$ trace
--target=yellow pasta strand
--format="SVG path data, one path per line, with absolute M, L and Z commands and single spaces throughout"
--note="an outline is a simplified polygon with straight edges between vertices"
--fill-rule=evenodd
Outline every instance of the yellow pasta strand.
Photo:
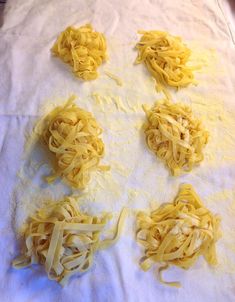
M 212 214 L 203 204 L 191 185 L 185 184 L 180 187 L 178 195 L 172 203 L 168 203 L 161 206 L 149 214 L 142 212 L 137 213 L 137 242 L 144 246 L 145 250 L 145 255 L 140 265 L 144 271 L 149 270 L 153 264 L 158 262 L 164 265 L 159 268 L 160 282 L 164 284 L 176 287 L 180 286 L 180 282 L 169 282 L 163 281 L 161 273 L 171 265 L 174 265 L 184 269 L 190 268 L 201 254 L 210 265 L 215 265 L 217 262 L 215 243 L 221 236 L 219 228 L 220 226 L 220 221 L 219 217 Z
M 102 130 L 95 119 L 92 114 L 76 106 L 74 103 L 75 96 L 71 96 L 64 106 L 57 107 L 45 117 L 41 136 L 43 141 L 54 156 L 54 175 L 47 177 L 47 181 L 50 183 L 54 181 L 57 177 L 61 177 L 72 187 L 80 189 L 84 189 L 90 180 L 90 174 L 92 170 L 99 169 L 105 171 L 110 167 L 104 166 L 99 166 L 99 163 L 104 154 L 104 146 L 103 141 L 98 137 L 102 132 Z
M 193 72 L 196 68 L 188 66 L 188 62 L 192 51 L 183 43 L 181 38 L 173 36 L 166 32 L 158 31 L 138 31 L 142 36 L 136 47 L 138 51 L 138 55 L 135 63 L 138 64 L 144 62 L 147 68 L 156 81 L 156 88 L 158 92 L 163 91 L 166 97 L 169 98 L 170 96 L 166 89 L 166 86 L 176 87 L 178 88 L 187 86 L 192 83 L 195 83 Z
M 100 218 L 96 216 L 91 216 L 80 211 L 77 201 L 72 197 L 65 197 L 65 199 L 57 203 L 52 202 L 38 210 L 36 214 L 30 218 L 25 228 L 23 236 L 23 247 L 22 254 L 12 262 L 13 267 L 19 269 L 36 264 L 40 264 L 44 266 L 49 279 L 55 280 L 64 286 L 69 278 L 76 273 L 82 273 L 86 271 L 92 266 L 94 253 L 101 249 L 107 248 L 118 240 L 127 214 L 127 209 L 123 208 L 114 232 L 113 239 L 100 240 L 101 233 L 111 216 L 107 214 Z
M 173 103 L 167 100 L 163 100 L 158 102 L 149 110 L 142 106 L 146 114 L 147 120 L 143 127 L 145 132 L 147 145 L 154 153 L 166 163 L 173 175 L 177 176 L 184 172 L 188 172 L 192 170 L 192 168 L 203 160 L 203 150 L 208 141 L 209 134 L 203 127 L 200 120 L 193 117 L 191 108 L 186 105 L 179 103 Z
M 98 78 L 97 68 L 107 59 L 106 48 L 106 40 L 103 34 L 98 32 L 95 32 L 90 24 L 87 24 L 77 29 L 73 27 L 69 27 L 64 31 L 60 34 L 51 50 L 54 55 L 59 57 L 66 63 L 72 66 L 74 74 L 78 77 L 84 80 L 92 80 Z
M 109 77 L 115 81 L 118 86 L 122 86 L 123 85 L 123 81 L 117 76 L 108 71 L 105 71 L 105 74 Z

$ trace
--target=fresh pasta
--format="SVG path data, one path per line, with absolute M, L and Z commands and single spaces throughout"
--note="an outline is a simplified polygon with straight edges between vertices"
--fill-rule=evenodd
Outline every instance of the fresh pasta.
M 110 78 L 115 81 L 118 86 L 122 86 L 123 84 L 123 82 L 120 78 L 108 71 L 105 71 L 105 74 Z
M 191 53 L 191 50 L 183 43 L 181 38 L 173 36 L 166 32 L 158 31 L 139 31 L 138 33 L 142 35 L 141 40 L 137 43 L 136 47 L 138 51 L 138 55 L 135 63 L 138 64 L 144 62 L 147 68 L 156 81 L 156 87 L 158 92 L 163 91 L 169 98 L 169 94 L 166 89 L 166 86 L 177 87 L 177 88 L 184 87 L 192 83 L 195 83 L 194 76 L 193 72 L 196 68 L 188 66 L 188 64 Z
M 189 106 L 179 103 L 173 103 L 167 100 L 161 100 L 154 105 L 152 109 L 149 110 L 143 106 L 147 120 L 143 126 L 146 137 L 146 141 L 149 148 L 152 151 L 160 158 L 164 161 L 174 176 L 180 175 L 183 172 L 188 172 L 192 170 L 192 168 L 203 160 L 203 150 L 208 141 L 209 134 L 203 127 L 200 120 L 193 117 L 191 108 Z
M 102 132 L 102 130 L 95 119 L 92 114 L 80 108 L 74 104 L 75 96 L 71 96 L 64 106 L 57 107 L 44 118 L 41 136 L 42 140 L 54 157 L 53 165 L 54 173 L 45 179 L 50 183 L 53 182 L 56 178 L 61 177 L 72 187 L 80 189 L 84 189 L 90 180 L 90 172 L 98 169 L 105 171 L 110 167 L 98 165 L 104 154 L 104 143 L 99 137 Z
M 179 287 L 180 282 L 168 282 L 163 280 L 162 276 L 162 272 L 167 269 L 170 265 L 174 265 L 184 269 L 188 269 L 193 265 L 200 255 L 204 256 L 205 260 L 211 265 L 215 265 L 217 261 L 215 245 L 220 236 L 220 218 L 209 211 L 203 204 L 191 185 L 185 184 L 180 187 L 179 192 L 173 203 L 168 203 L 161 206 L 149 214 L 142 212 L 137 213 L 137 240 L 145 249 L 145 255 L 140 265 L 143 270 L 147 272 L 154 263 L 160 263 L 163 265 L 159 268 L 160 282 L 167 285 Z
M 73 73 L 78 77 L 83 80 L 95 80 L 98 76 L 97 68 L 107 59 L 106 48 L 106 40 L 103 34 L 98 32 L 95 32 L 90 24 L 87 24 L 77 29 L 73 27 L 69 27 L 64 31 L 60 34 L 51 50 L 54 55 L 62 59 L 64 62 L 69 64 L 73 69 Z
M 25 227 L 23 235 L 23 247 L 22 254 L 15 259 L 12 264 L 14 268 L 20 269 L 35 264 L 39 264 L 43 265 L 48 275 L 49 279 L 57 281 L 62 285 L 65 285 L 70 277 L 77 273 L 82 273 L 88 270 L 92 265 L 95 252 L 101 249 L 107 248 L 118 240 L 127 214 L 127 209 L 123 208 L 114 231 L 114 235 L 112 239 L 100 240 L 100 236 L 106 224 L 111 219 L 110 214 L 103 215 L 103 217 L 91 216 L 85 213 L 81 212 L 78 203 L 74 197 L 65 197 L 65 199 L 57 203 L 51 202 L 37 211 L 35 215 L 31 216 Z

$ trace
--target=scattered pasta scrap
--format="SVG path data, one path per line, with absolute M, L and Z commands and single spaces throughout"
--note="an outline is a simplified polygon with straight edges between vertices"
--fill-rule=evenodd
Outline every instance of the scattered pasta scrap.
M 160 158 L 164 161 L 171 171 L 173 175 L 177 176 L 184 172 L 188 172 L 192 170 L 192 168 L 203 160 L 203 149 L 208 141 L 209 134 L 203 127 L 200 120 L 193 117 L 191 108 L 189 106 L 179 103 L 173 103 L 167 100 L 162 100 L 155 104 L 152 109 L 148 110 L 144 107 L 143 107 L 146 114 L 147 120 L 143 127 L 146 135 L 146 141 L 149 148 Z
M 59 36 L 57 40 L 52 48 L 52 53 L 62 59 L 66 63 L 72 66 L 74 74 L 78 77 L 84 80 L 95 80 L 98 76 L 97 68 L 107 59 L 106 48 L 106 40 L 103 34 L 98 32 L 95 32 L 90 24 L 88 24 L 77 29 L 73 27 L 69 27 L 63 32 Z
M 123 208 L 116 225 L 113 238 L 100 241 L 100 235 L 106 224 L 111 217 L 110 214 L 103 215 L 103 217 L 91 216 L 80 211 L 78 203 L 73 197 L 65 197 L 65 199 L 57 203 L 51 202 L 37 211 L 36 214 L 31 217 L 26 225 L 23 237 L 23 247 L 22 254 L 15 259 L 12 264 L 14 268 L 20 269 L 35 264 L 40 264 L 44 266 L 49 279 L 58 281 L 61 285 L 65 285 L 70 277 L 76 273 L 82 273 L 86 271 L 92 266 L 94 253 L 99 250 L 107 248 L 118 240 L 127 214 L 127 209 Z
M 217 261 L 215 245 L 220 236 L 220 221 L 219 217 L 212 214 L 209 210 L 205 208 L 202 202 L 191 185 L 185 184 L 180 187 L 179 192 L 173 203 L 168 203 L 161 206 L 149 214 L 142 212 L 137 213 L 137 241 L 145 247 L 145 256 L 140 264 L 141 268 L 145 271 L 149 270 L 154 263 L 159 262 L 164 265 L 159 268 L 160 282 L 167 285 L 180 287 L 180 282 L 169 282 L 163 281 L 161 273 L 171 265 L 174 265 L 184 269 L 190 268 L 201 254 L 210 265 L 215 265 Z
M 149 71 L 156 80 L 156 88 L 158 92 L 162 91 L 166 94 L 167 98 L 169 95 L 166 89 L 166 85 L 179 88 L 187 86 L 192 83 L 195 83 L 193 71 L 198 68 L 194 67 L 190 67 L 188 64 L 189 59 L 191 54 L 191 50 L 183 43 L 181 38 L 173 36 L 166 32 L 158 31 L 139 31 L 138 33 L 142 35 L 141 40 L 137 43 L 136 47 L 138 51 L 138 55 L 135 63 L 138 64 L 144 62 L 147 67 Z
M 97 92 L 93 92 L 91 96 L 92 96 L 96 103 L 100 108 L 102 112 L 114 112 L 112 107 L 113 104 L 116 109 L 116 110 L 125 112 L 126 113 L 130 112 L 130 111 L 123 101 L 120 97 L 121 96 L 113 95 L 101 95 Z M 105 109 L 104 107 L 105 105 Z M 109 106 L 110 105 L 112 106 Z
M 105 71 L 105 74 L 109 77 L 115 81 L 118 86 L 122 86 L 123 84 L 123 82 L 119 77 L 108 71 Z
M 99 163 L 104 154 L 104 142 L 98 137 L 102 132 L 102 130 L 95 119 L 92 114 L 76 106 L 74 103 L 75 96 L 71 96 L 64 106 L 57 107 L 45 117 L 41 136 L 42 140 L 49 150 L 54 156 L 55 160 L 53 166 L 54 174 L 46 178 L 49 183 L 53 182 L 56 178 L 61 177 L 72 187 L 80 189 L 84 189 L 90 179 L 90 175 L 91 171 L 98 169 L 105 171 L 110 168 L 107 166 L 99 166 Z

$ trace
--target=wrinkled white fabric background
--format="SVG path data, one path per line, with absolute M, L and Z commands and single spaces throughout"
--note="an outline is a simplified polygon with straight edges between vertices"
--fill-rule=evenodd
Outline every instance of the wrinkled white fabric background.
M 234 203 L 235 197 L 234 130 L 229 114 L 235 111 L 234 99 L 235 91 L 235 50 L 228 28 L 228 22 L 232 26 L 233 10 L 227 2 L 224 10 L 230 19 L 226 22 L 216 0 L 133 0 L 129 1 L 87 0 L 42 1 L 34 0 L 8 0 L 4 15 L 4 23 L 0 31 L 0 184 L 1 191 L 0 204 L 0 251 L 1 255 L 0 268 L 0 297 L 2 301 L 128 301 L 132 302 L 145 301 L 235 301 L 235 295 L 235 236 Z M 68 285 L 63 289 L 54 282 L 48 280 L 43 270 L 37 267 L 18 271 L 12 269 L 10 263 L 20 250 L 13 227 L 15 213 L 20 221 L 22 216 L 27 216 L 30 208 L 31 196 L 57 193 L 62 196 L 67 190 L 58 183 L 48 187 L 40 182 L 41 171 L 33 170 L 32 183 L 23 185 L 23 189 L 17 190 L 17 172 L 24 166 L 22 158 L 25 141 L 25 134 L 30 132 L 37 118 L 41 113 L 41 108 L 51 100 L 55 103 L 60 99 L 66 99 L 72 92 L 79 96 L 78 105 L 94 113 L 104 130 L 103 138 L 106 145 L 105 163 L 111 163 L 112 169 L 109 176 L 99 175 L 90 183 L 88 193 L 89 208 L 95 212 L 104 210 L 118 212 L 125 205 L 133 209 L 144 209 L 149 207 L 151 201 L 163 202 L 170 201 L 177 194 L 179 183 L 186 182 L 193 184 L 207 207 L 221 216 L 224 236 L 218 243 L 218 257 L 221 264 L 215 269 L 210 269 L 201 258 L 189 272 L 173 268 L 166 274 L 167 279 L 182 281 L 182 289 L 176 289 L 163 286 L 157 281 L 155 268 L 144 274 L 137 265 L 144 249 L 136 244 L 134 236 L 134 215 L 130 215 L 124 233 L 116 245 L 96 255 L 94 265 L 91 270 L 82 276 L 72 278 Z M 144 120 L 144 115 L 141 109 L 127 113 L 116 110 L 103 112 L 90 96 L 93 91 L 101 94 L 121 96 L 123 103 L 128 102 L 133 104 L 152 103 L 162 96 L 157 95 L 145 69 L 143 66 L 132 66 L 137 54 L 133 48 L 138 39 L 136 32 L 140 29 L 161 29 L 180 36 L 186 41 L 196 41 L 206 49 L 212 48 L 216 50 L 221 70 L 217 70 L 215 76 L 208 74 L 198 74 L 199 85 L 172 94 L 174 99 L 180 98 L 193 106 L 195 102 L 189 98 L 189 93 L 201 95 L 205 101 L 205 123 L 211 131 L 211 141 L 208 146 L 208 153 L 203 163 L 191 173 L 175 179 L 170 176 L 164 165 L 147 150 L 141 133 L 135 126 Z M 67 66 L 51 56 L 49 51 L 58 34 L 69 25 L 81 25 L 91 22 L 97 31 L 104 32 L 108 41 L 109 62 L 100 68 L 100 78 L 92 82 L 83 83 L 74 77 Z M 119 87 L 102 73 L 105 68 L 121 77 L 124 81 L 123 87 Z M 216 107 L 209 102 L 216 97 L 218 101 Z M 126 173 L 117 172 L 120 164 Z M 209 156 L 213 155 L 214 160 L 209 161 Z M 100 182 L 104 189 L 97 187 Z M 31 169 L 25 164 L 25 169 Z

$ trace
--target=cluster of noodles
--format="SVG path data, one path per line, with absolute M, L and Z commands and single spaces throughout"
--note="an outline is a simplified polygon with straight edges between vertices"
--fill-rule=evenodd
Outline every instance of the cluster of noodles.
M 88 24 L 77 29 L 73 27 L 69 27 L 64 31 L 60 34 L 57 40 L 52 48 L 52 53 L 57 56 L 61 58 L 64 62 L 69 64 L 72 66 L 74 74 L 78 77 L 84 80 L 92 80 L 98 77 L 97 69 L 102 63 L 106 58 L 106 41 L 104 35 L 101 33 L 93 31 L 92 26 Z
M 23 268 L 35 264 L 42 264 L 45 268 L 49 279 L 55 280 L 63 285 L 67 282 L 70 277 L 76 273 L 82 273 L 88 270 L 92 265 L 94 253 L 98 250 L 106 248 L 117 241 L 120 235 L 121 230 L 127 213 L 125 207 L 121 213 L 116 228 L 115 233 L 113 238 L 100 241 L 100 235 L 107 222 L 110 218 L 110 215 L 105 215 L 100 218 L 95 216 L 91 216 L 80 211 L 77 201 L 71 197 L 66 197 L 61 202 L 55 203 L 52 202 L 46 206 L 38 210 L 36 214 L 30 218 L 25 228 L 24 235 L 24 244 L 22 254 L 14 260 L 12 264 L 14 268 Z
M 136 64 L 144 62 L 150 72 L 156 81 L 156 85 L 157 91 L 162 91 L 168 96 L 167 91 L 163 88 L 167 85 L 174 87 L 184 87 L 190 84 L 195 82 L 193 72 L 195 68 L 187 66 L 191 54 L 191 50 L 183 43 L 180 37 L 175 37 L 166 32 L 158 31 L 139 31 L 142 36 L 136 47 L 138 50 L 138 56 L 135 62 Z
M 169 267 L 169 265 L 174 265 L 184 269 L 190 268 L 201 254 L 210 265 L 217 264 L 215 245 L 220 236 L 219 226 L 220 224 L 220 219 L 212 214 L 209 210 L 205 208 L 200 199 L 193 189 L 191 185 L 182 185 L 178 194 L 173 203 L 169 203 L 161 206 L 148 215 L 140 211 L 137 216 L 137 241 L 145 247 L 145 256 L 141 263 L 141 268 L 146 272 L 155 262 L 160 262 L 165 264 L 159 269 L 160 277 L 160 281 L 165 284 L 178 287 L 180 286 L 180 282 L 166 282 L 162 280 L 161 272 Z
M 60 107 L 56 107 L 53 111 L 46 116 L 41 136 L 43 141 L 54 155 L 54 175 L 47 177 L 48 184 L 52 182 L 58 177 L 61 177 L 72 187 L 80 189 L 84 189 L 90 179 L 90 172 L 98 168 L 101 170 L 107 170 L 108 166 L 99 166 L 99 163 L 104 154 L 104 146 L 103 141 L 98 137 L 102 132 L 102 130 L 95 119 L 92 114 L 76 106 L 73 102 L 76 97 L 71 96 L 64 106 Z
M 197 164 L 203 160 L 203 149 L 207 143 L 209 134 L 206 130 L 204 130 L 200 120 L 194 118 L 190 107 L 179 103 L 173 103 L 166 100 L 162 100 L 155 104 L 151 110 L 144 109 L 147 117 L 147 121 L 144 125 L 144 129 L 146 136 L 147 145 L 153 152 L 167 164 L 173 175 L 178 175 L 184 172 L 190 171 Z

